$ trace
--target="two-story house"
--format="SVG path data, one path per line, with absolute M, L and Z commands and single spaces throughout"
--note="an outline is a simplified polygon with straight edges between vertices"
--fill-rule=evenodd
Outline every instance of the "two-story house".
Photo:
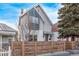
M 18 29 L 18 35 L 19 33 L 18 39 L 22 41 L 22 40 L 29 41 L 51 41 L 52 39 L 51 38 L 52 34 L 51 36 L 52 32 L 52 23 L 43 9 L 40 5 L 35 5 L 37 6 L 34 6 L 25 12 L 24 12 L 22 8 L 21 13 L 21 14 L 19 18 Z

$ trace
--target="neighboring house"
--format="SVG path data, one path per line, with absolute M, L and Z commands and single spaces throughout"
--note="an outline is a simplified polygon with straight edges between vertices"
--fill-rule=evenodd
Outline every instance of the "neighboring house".
M 58 31 L 59 27 L 58 29 L 58 23 L 55 23 L 52 27 L 52 32 L 53 30 L 52 34 L 53 32 L 52 36 L 52 40 L 55 41 L 61 40 L 62 41 L 79 41 L 79 38 L 77 37 L 75 37 L 75 40 L 71 39 L 71 37 L 65 38 L 60 38 L 62 39 L 57 38 L 59 37 L 59 31 L 58 33 L 59 29 Z
M 60 40 L 58 39 L 59 35 L 58 28 L 58 23 L 55 23 L 52 27 L 52 34 L 53 32 L 52 36 L 52 40 L 55 41 Z
M 52 32 L 51 28 L 52 30 L 52 23 L 44 11 L 40 5 L 35 5 L 37 6 L 34 6 L 27 11 L 25 13 L 22 8 L 21 13 L 21 17 L 20 15 L 19 20 L 18 28 L 19 32 L 18 30 L 19 38 L 20 40 L 33 41 L 51 41 L 51 36 Z
M 0 24 L 0 51 L 5 50 L 7 50 L 8 51 L 11 41 L 15 40 L 16 31 L 10 27 L 5 24 L 1 23 Z

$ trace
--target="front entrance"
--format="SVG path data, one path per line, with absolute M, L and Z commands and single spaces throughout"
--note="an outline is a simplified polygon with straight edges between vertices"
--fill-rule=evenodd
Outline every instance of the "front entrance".
M 46 34 L 45 35 L 45 41 L 48 41 L 48 36 L 50 35 Z

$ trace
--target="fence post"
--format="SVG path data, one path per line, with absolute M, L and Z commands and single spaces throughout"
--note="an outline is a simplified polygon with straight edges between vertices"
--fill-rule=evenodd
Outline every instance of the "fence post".
M 9 45 L 9 47 L 8 56 L 11 56 L 11 50 Z
M 11 55 L 13 56 L 14 55 L 13 52 L 13 40 L 11 43 Z
M 36 50 L 37 46 L 36 48 L 37 42 L 34 42 L 35 44 L 34 43 L 35 49 L 34 55 L 37 55 L 37 48 Z
M 21 53 L 22 51 L 22 56 L 24 56 L 24 41 L 21 41 L 22 50 Z
M 64 40 L 64 52 L 66 48 L 66 42 Z
M 73 49 L 73 41 L 71 41 L 71 49 Z
M 52 54 L 53 46 L 53 40 L 51 43 L 51 52 Z

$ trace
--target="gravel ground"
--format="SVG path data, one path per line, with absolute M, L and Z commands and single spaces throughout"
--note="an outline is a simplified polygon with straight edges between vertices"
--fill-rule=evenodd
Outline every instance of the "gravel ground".
M 58 52 L 49 53 L 38 55 L 39 56 L 79 56 L 79 50 L 70 50 L 66 51 L 62 51 Z

